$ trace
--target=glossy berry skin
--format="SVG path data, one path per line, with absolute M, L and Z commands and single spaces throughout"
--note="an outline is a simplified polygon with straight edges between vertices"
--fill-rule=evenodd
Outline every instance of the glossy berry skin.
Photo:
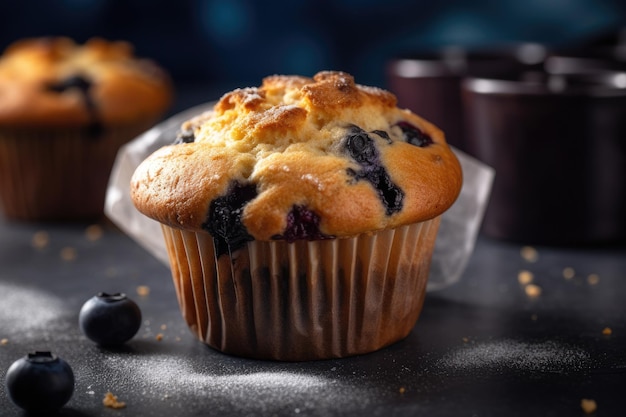
M 74 373 L 66 361 L 48 352 L 36 352 L 19 359 L 10 366 L 6 375 L 6 385 L 8 396 L 16 405 L 30 413 L 52 413 L 64 406 L 72 396 L 74 389 Z
M 419 147 L 426 147 L 434 143 L 433 142 L 432 138 L 415 126 L 410 123 L 403 121 L 397 123 L 397 126 L 399 126 L 403 134 L 403 138 L 406 142 Z
M 201 226 L 213 236 L 216 254 L 218 257 L 222 255 L 242 248 L 249 241 L 253 240 L 242 222 L 241 217 L 246 204 L 257 196 L 256 184 L 241 184 L 236 182 L 232 184 L 227 194 L 216 199 L 211 202 L 207 221 Z
M 287 226 L 283 235 L 275 236 L 274 239 L 283 239 L 290 243 L 291 243 L 297 240 L 320 240 L 333 238 L 334 236 L 324 235 L 319 229 L 320 217 L 316 213 L 301 205 L 294 205 L 287 216 Z
M 55 83 L 47 85 L 46 87 L 48 91 L 59 94 L 63 94 L 69 91 L 75 91 L 80 94 L 85 107 L 91 116 L 92 120 L 87 128 L 87 132 L 94 137 L 99 137 L 102 133 L 104 128 L 99 120 L 98 115 L 97 107 L 92 95 L 91 90 L 93 83 L 91 80 L 81 75 L 71 75 Z
M 176 138 L 173 144 L 175 145 L 187 143 L 191 143 L 195 142 L 195 135 L 193 130 L 180 131 Z
M 387 215 L 391 215 L 400 211 L 403 206 L 404 193 L 397 185 L 393 183 L 380 158 L 380 154 L 376 146 L 376 142 L 363 130 L 356 126 L 353 126 L 346 137 L 344 143 L 344 148 L 349 155 L 357 162 L 360 168 L 356 170 L 349 167 L 348 174 L 357 180 L 364 180 L 369 182 L 376 189 L 385 208 Z M 375 131 L 376 134 L 386 139 L 389 136 L 380 131 Z
M 142 317 L 141 312 L 137 304 L 122 293 L 110 294 L 104 293 L 100 293 L 87 301 L 82 307 L 79 314 L 79 325 L 82 332 L 90 339 L 96 343 L 103 346 L 113 346 L 120 345 L 128 341 L 136 334 L 140 327 Z

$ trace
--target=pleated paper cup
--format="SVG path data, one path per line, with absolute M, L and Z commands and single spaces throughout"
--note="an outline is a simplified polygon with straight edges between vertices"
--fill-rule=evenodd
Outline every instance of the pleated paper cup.
M 100 132 L 94 133 L 80 128 L 54 129 L 0 129 L 0 209 L 6 219 L 21 221 L 66 221 L 99 219 L 103 214 L 105 198 L 110 173 L 118 151 L 121 146 L 151 126 L 156 120 L 150 120 L 135 124 L 111 128 L 105 128 Z
M 182 314 L 192 332 L 203 342 L 224 353 L 251 358 L 290 361 L 314 360 L 345 357 L 372 352 L 405 338 L 415 325 L 423 305 L 432 255 L 440 217 L 428 221 L 349 238 L 309 241 L 251 241 L 243 248 L 217 258 L 212 236 L 207 233 L 182 230 L 162 225 L 176 291 Z

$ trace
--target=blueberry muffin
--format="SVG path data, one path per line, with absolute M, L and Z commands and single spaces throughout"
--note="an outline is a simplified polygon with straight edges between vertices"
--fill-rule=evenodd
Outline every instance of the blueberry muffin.
M 193 332 L 205 343 L 226 353 L 255 358 L 283 360 L 307 360 L 349 356 L 374 351 L 406 337 L 414 325 L 421 310 L 440 215 L 454 203 L 462 185 L 461 168 L 439 129 L 408 110 L 397 109 L 395 96 L 385 90 L 356 84 L 350 74 L 326 71 L 309 78 L 298 76 L 269 76 L 260 87 L 238 89 L 223 96 L 212 110 L 182 124 L 179 135 L 140 164 L 131 180 L 131 197 L 138 210 L 162 224 L 182 313 Z
M 172 100 L 172 87 L 168 74 L 154 62 L 136 57 L 130 44 L 122 41 L 114 42 L 94 38 L 81 45 L 65 37 L 52 37 L 20 40 L 9 46 L 0 57 L 0 200 L 2 211 L 9 220 L 54 221 L 93 219 L 102 215 L 106 188 L 113 161 L 120 146 L 153 125 L 166 111 Z

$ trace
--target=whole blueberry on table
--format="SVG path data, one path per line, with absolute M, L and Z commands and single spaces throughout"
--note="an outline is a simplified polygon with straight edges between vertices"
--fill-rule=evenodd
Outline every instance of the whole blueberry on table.
M 82 332 L 90 339 L 100 345 L 105 346 L 111 346 L 120 345 L 128 341 L 136 334 L 140 327 L 142 317 L 141 312 L 137 304 L 122 293 L 109 294 L 105 293 L 100 293 L 87 301 L 82 307 L 79 314 L 79 325 Z
M 74 374 L 68 363 L 50 352 L 35 352 L 17 360 L 9 368 L 6 375 L 6 385 L 8 396 L 16 405 L 30 413 L 51 413 L 63 407 L 70 399 L 74 390 Z

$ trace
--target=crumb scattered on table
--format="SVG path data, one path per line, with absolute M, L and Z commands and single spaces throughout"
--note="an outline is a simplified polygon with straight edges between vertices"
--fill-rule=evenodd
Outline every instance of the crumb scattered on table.
M 534 278 L 534 274 L 531 272 L 527 270 L 521 270 L 518 274 L 518 282 L 522 285 L 527 285 L 533 282 Z
M 536 298 L 540 296 L 542 292 L 542 288 L 537 285 L 534 284 L 530 284 L 525 287 L 525 292 L 528 297 L 532 298 Z
M 112 392 L 107 392 L 103 400 L 103 405 L 110 408 L 116 409 L 120 409 L 126 407 L 126 403 L 118 400 L 118 397 L 111 393 Z
M 520 253 L 521 257 L 528 262 L 529 262 L 533 263 L 537 261 L 539 256 L 537 250 L 533 247 L 529 246 L 525 246 L 521 248 Z
M 31 240 L 31 244 L 34 248 L 38 249 L 42 249 L 48 246 L 50 240 L 49 235 L 46 231 L 37 231 L 33 236 Z
M 164 335 L 162 333 L 158 333 L 155 338 L 156 338 L 157 341 L 161 341 L 163 339 Z
M 1 340 L 0 338 L 0 345 L 4 345 L 3 346 L 8 344 L 9 342 L 10 341 L 6 338 L 2 338 Z
M 568 280 L 572 279 L 575 275 L 575 272 L 574 268 L 570 267 L 565 267 L 562 273 L 564 278 Z
M 144 285 L 141 285 L 136 288 L 136 291 L 139 296 L 145 296 L 149 295 L 150 291 L 150 289 L 148 286 Z
M 95 224 L 88 226 L 85 230 L 85 237 L 90 241 L 95 241 L 100 239 L 103 235 L 103 230 L 101 226 L 97 224 Z
M 594 273 L 595 274 L 592 274 L 588 275 L 587 280 L 588 284 L 591 285 L 596 285 L 599 283 L 600 279 L 599 275 Z
M 602 330 L 602 334 L 606 336 L 610 336 L 612 333 L 612 329 L 610 327 L 606 327 Z
M 406 388 L 404 387 L 400 387 L 399 389 L 399 393 L 402 394 L 404 394 L 406 392 Z
M 595 400 L 591 399 L 582 399 L 581 402 L 581 407 L 586 414 L 590 414 L 595 412 L 597 409 L 597 405 Z
M 72 247 L 65 247 L 61 250 L 60 255 L 61 259 L 65 261 L 72 261 L 76 259 L 77 255 L 76 249 Z

